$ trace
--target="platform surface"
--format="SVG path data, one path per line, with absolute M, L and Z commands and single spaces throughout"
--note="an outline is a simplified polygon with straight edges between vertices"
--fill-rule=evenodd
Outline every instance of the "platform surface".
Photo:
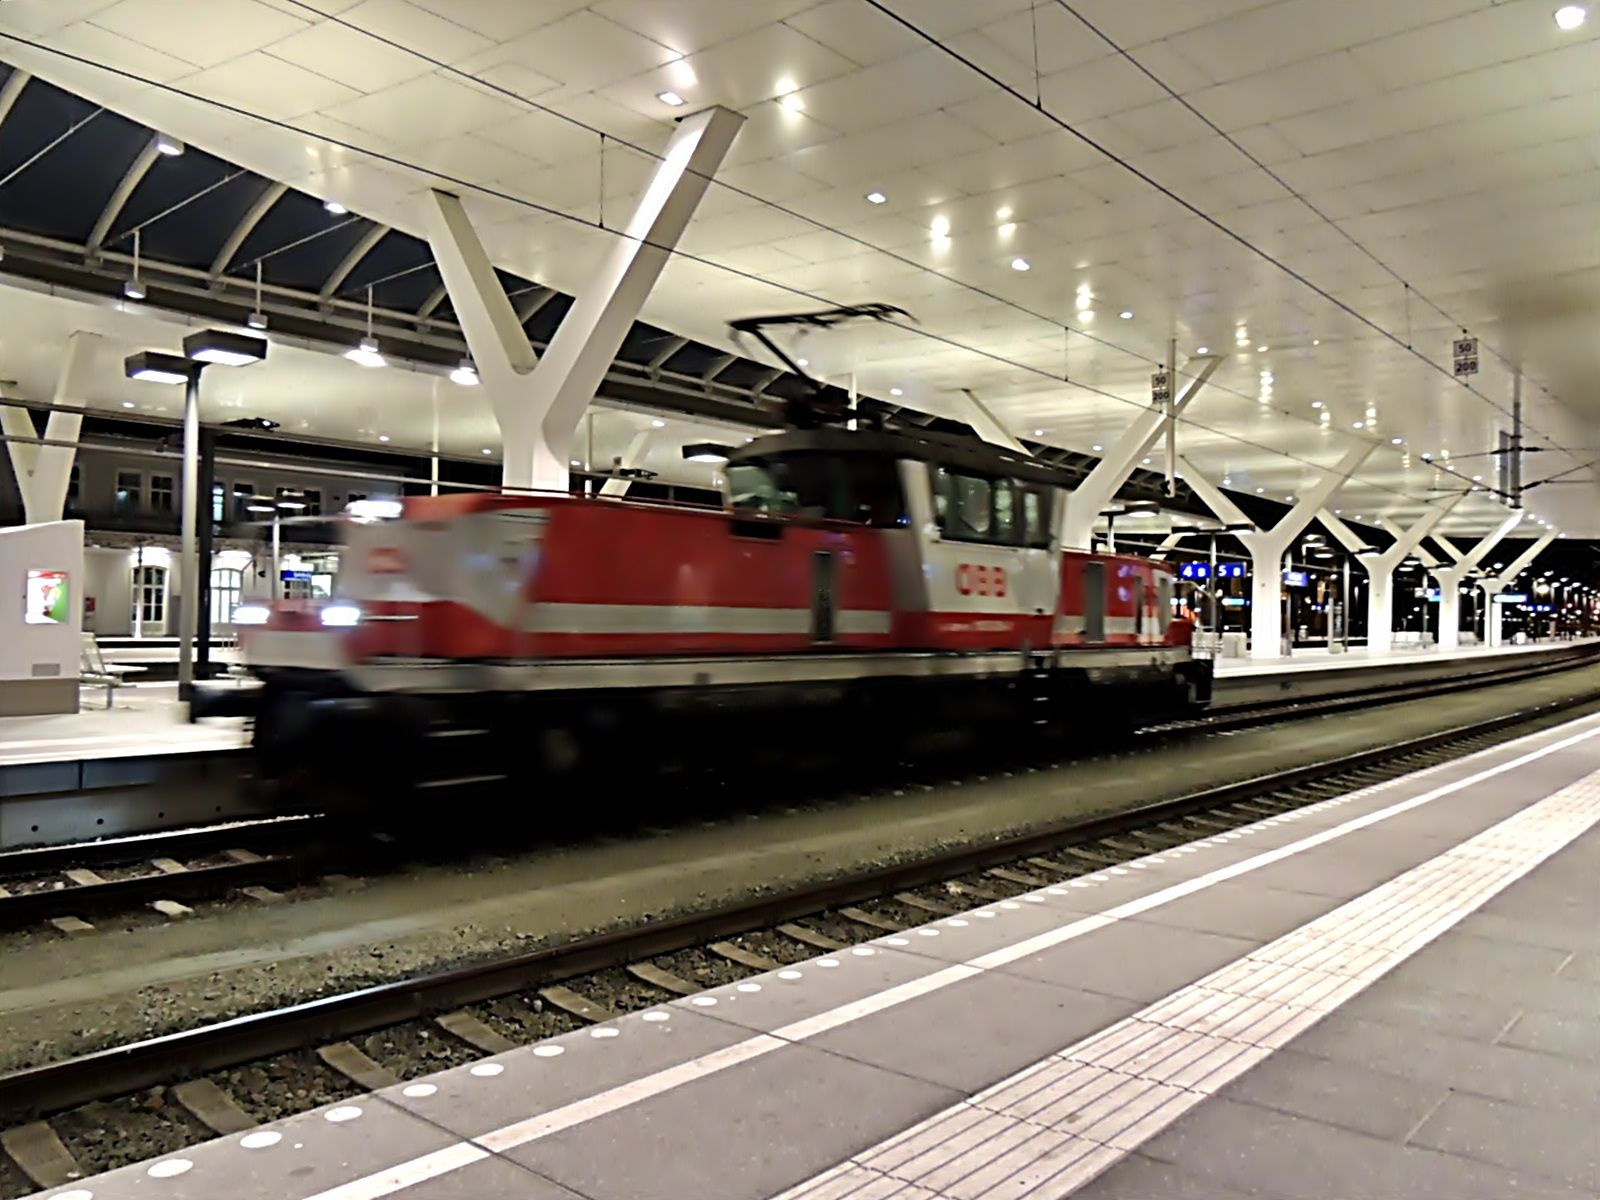
M 1564 651 L 1579 645 L 1590 644 L 1599 639 L 1552 639 L 1521 645 L 1506 645 L 1498 647 L 1468 646 L 1449 651 L 1441 651 L 1435 646 L 1408 646 L 1375 653 L 1363 647 L 1353 647 L 1345 653 L 1332 653 L 1323 648 L 1296 649 L 1290 656 L 1270 659 L 1231 658 L 1218 657 L 1215 661 L 1215 673 L 1220 677 L 1231 677 L 1316 671 L 1358 670 L 1413 663 L 1441 663 Z
M 972 1200 L 1031 1197 L 1449 1197 L 1592 1197 L 1600 1187 L 1596 1012 L 1600 1005 L 1600 715 L 1184 847 L 692 997 L 48 1193 L 50 1199 L 437 1200 L 456 1197 L 615 1200 Z
M 105 688 L 85 687 L 82 692 L 82 708 L 75 714 L 0 718 L 0 767 L 33 763 L 213 752 L 240 748 L 249 742 L 243 719 L 221 719 L 192 724 L 187 721 L 184 708 L 177 699 L 177 683 L 126 683 L 115 690 L 112 709 L 104 709 Z

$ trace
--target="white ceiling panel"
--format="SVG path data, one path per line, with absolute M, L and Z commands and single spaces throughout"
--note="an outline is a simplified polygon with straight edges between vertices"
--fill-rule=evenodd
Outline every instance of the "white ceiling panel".
M 253 0 L 209 0 L 198 6 L 179 0 L 125 0 L 94 13 L 91 19 L 98 27 L 135 43 L 170 54 L 201 67 L 215 66 L 250 50 L 261 48 L 305 29 L 309 22 Z

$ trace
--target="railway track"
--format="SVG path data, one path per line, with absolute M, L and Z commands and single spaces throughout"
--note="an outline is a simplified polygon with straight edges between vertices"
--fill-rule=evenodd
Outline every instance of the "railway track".
M 369 873 L 404 861 L 392 845 L 366 840 L 334 850 L 319 839 L 329 830 L 319 814 L 179 829 L 142 837 L 118 838 L 0 853 L 0 931 L 50 923 L 64 933 L 89 933 L 91 918 L 150 910 L 172 919 L 189 916 L 195 903 L 239 897 L 267 904 L 282 898 L 279 890 L 324 878 Z M 1378 691 L 1310 700 L 1298 699 L 1226 707 L 1202 716 L 1137 730 L 1111 753 L 1134 751 L 1186 737 L 1222 734 L 1316 718 L 1544 676 L 1589 665 L 1587 658 L 1480 673 L 1460 679 L 1391 685 Z M 1044 770 L 1065 764 L 1048 760 L 1022 763 L 988 762 L 954 774 L 978 777 L 1020 765 Z M 949 770 L 937 777 L 948 783 Z
M 328 997 L 0 1076 L 0 1145 L 33 1187 L 51 1186 L 389 1084 L 752 975 L 953 913 L 1085 875 L 1442 763 L 1599 707 L 1600 699 L 1579 695 L 1388 746 L 1284 770 L 1092 820 L 1072 822 L 647 925 L 593 936 L 518 956 Z M 116 1134 L 135 1131 L 127 1145 Z

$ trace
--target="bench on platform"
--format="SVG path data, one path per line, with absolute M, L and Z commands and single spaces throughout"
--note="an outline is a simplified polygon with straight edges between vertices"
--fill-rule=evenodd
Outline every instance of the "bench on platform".
M 80 684 L 106 687 L 106 709 L 112 708 L 114 690 L 123 683 L 125 676 L 144 672 L 147 668 L 138 665 L 118 664 L 107 664 L 94 633 L 84 632 L 82 636 L 80 656 Z

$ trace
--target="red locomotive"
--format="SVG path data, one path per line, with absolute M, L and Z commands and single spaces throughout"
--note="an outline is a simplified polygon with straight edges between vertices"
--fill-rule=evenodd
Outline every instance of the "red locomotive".
M 267 772 L 387 788 L 436 786 L 630 762 L 645 748 L 694 741 L 731 756 L 803 726 L 832 741 L 896 737 L 935 727 L 987 733 L 1041 724 L 1090 729 L 1114 711 L 1131 723 L 1160 721 L 1209 701 L 1211 664 L 1192 655 L 1188 622 L 1173 619 L 1173 572 L 1144 558 L 1063 551 L 1055 543 L 1064 492 L 1060 471 L 981 442 L 938 435 L 824 427 L 761 436 L 727 455 L 728 505 L 720 511 L 567 495 L 464 494 L 406 499 L 399 518 L 346 523 L 337 601 L 283 604 L 240 637 L 249 666 L 265 685 L 255 696 L 255 743 Z

